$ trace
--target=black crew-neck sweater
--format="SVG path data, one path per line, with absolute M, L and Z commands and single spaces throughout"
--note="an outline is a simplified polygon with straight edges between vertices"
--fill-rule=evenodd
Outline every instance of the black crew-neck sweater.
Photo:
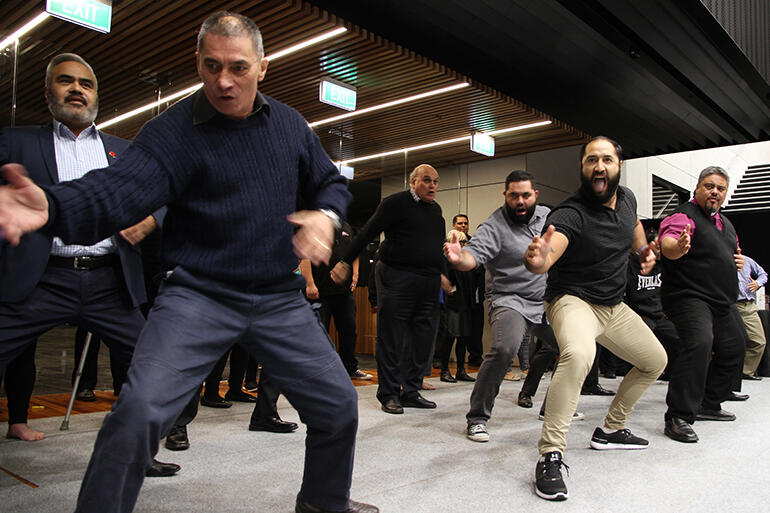
M 415 201 L 410 189 L 389 196 L 382 200 L 376 211 L 353 241 L 343 260 L 348 263 L 352 262 L 369 242 L 378 237 L 380 233 L 385 232 L 385 239 L 380 246 L 379 259 L 389 266 L 425 275 L 433 275 L 445 272 L 445 261 L 443 255 L 443 244 L 445 240 L 445 223 L 440 206 L 436 202 Z

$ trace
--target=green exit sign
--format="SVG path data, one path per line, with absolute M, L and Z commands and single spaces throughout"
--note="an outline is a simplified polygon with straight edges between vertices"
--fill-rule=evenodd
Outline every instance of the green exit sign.
M 111 20 L 112 4 L 111 0 L 47 0 L 46 7 L 46 11 L 51 15 L 61 19 L 105 33 L 109 33 L 111 28 Z
M 493 137 L 477 132 L 472 134 L 471 139 L 471 150 L 473 151 L 490 157 L 495 155 L 495 141 Z
M 319 100 L 324 103 L 329 104 L 348 111 L 354 111 L 356 107 L 356 88 L 347 84 L 327 78 L 323 78 L 320 83 L 319 96 Z

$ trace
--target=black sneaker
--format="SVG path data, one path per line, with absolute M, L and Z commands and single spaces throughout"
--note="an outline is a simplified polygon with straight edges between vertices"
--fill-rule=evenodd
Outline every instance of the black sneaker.
M 646 449 L 649 445 L 648 441 L 632 434 L 629 429 L 623 429 L 608 433 L 604 431 L 601 427 L 596 427 L 589 445 L 594 449 L 601 450 L 611 450 L 615 449 L 626 450 L 635 450 Z
M 554 501 L 562 501 L 568 499 L 568 492 L 563 480 L 560 466 L 564 466 L 565 470 L 569 471 L 569 467 L 563 462 L 561 453 L 554 451 L 545 454 L 541 456 L 536 465 L 535 480 L 536 494 L 542 498 Z

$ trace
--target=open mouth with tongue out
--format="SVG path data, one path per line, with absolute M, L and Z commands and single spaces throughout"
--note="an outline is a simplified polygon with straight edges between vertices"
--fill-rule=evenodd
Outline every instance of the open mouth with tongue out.
M 604 194 L 607 188 L 607 179 L 605 174 L 600 176 L 596 176 L 592 177 L 592 190 L 598 195 Z

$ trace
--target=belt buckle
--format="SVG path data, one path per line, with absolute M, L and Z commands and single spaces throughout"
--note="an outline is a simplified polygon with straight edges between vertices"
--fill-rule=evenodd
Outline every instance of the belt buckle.
M 93 259 L 89 256 L 77 256 L 79 257 L 74 257 L 73 262 L 73 268 L 77 270 L 89 270 L 91 267 L 91 263 Z

